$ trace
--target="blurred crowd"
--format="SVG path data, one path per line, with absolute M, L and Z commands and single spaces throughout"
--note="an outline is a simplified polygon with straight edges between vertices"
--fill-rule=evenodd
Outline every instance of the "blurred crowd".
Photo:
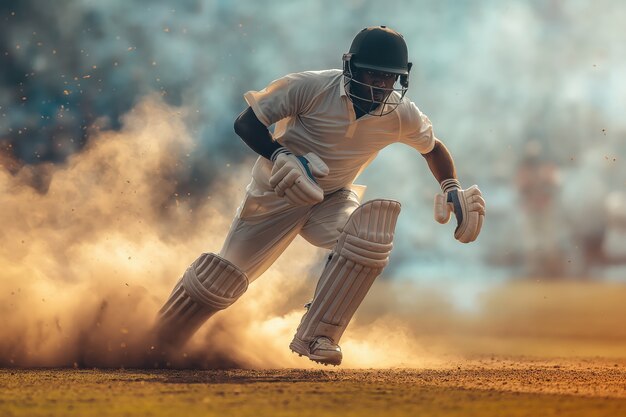
M 197 139 L 197 147 L 180 187 L 199 197 L 226 164 L 238 164 L 251 158 L 250 152 L 235 137 L 231 122 L 246 105 L 241 97 L 246 90 L 262 88 L 272 80 L 288 72 L 341 67 L 341 58 L 354 34 L 364 26 L 384 23 L 404 33 L 415 65 L 409 95 L 428 116 L 457 159 L 462 182 L 480 184 L 488 203 L 488 219 L 481 249 L 469 260 L 485 267 L 504 266 L 525 277 L 626 277 L 626 122 L 622 116 L 626 85 L 626 43 L 616 38 L 626 17 L 626 8 L 617 1 L 498 1 L 464 2 L 395 1 L 388 4 L 358 0 L 339 3 L 328 0 L 314 2 L 181 0 L 176 2 L 139 0 L 125 1 L 69 0 L 48 8 L 39 0 L 0 2 L 0 164 L 15 174 L 23 165 L 60 164 L 83 147 L 92 129 L 119 129 L 135 102 L 149 94 L 158 94 L 171 105 L 185 107 L 187 124 Z M 459 250 L 446 241 L 433 239 L 428 228 L 411 222 L 414 238 L 397 249 L 397 259 L 409 262 L 416 251 L 425 248 L 441 253 Z M 423 179 L 406 189 L 408 199 L 419 196 L 431 179 Z M 372 180 L 372 191 L 385 187 Z
M 527 143 L 525 151 L 517 166 L 516 178 L 517 198 L 520 210 L 522 247 L 519 257 L 526 275 L 536 277 L 562 278 L 566 276 L 587 279 L 602 273 L 599 269 L 612 265 L 626 265 L 626 190 L 613 189 L 591 174 L 576 178 L 576 173 L 561 169 L 553 156 L 544 153 L 540 143 L 532 140 Z

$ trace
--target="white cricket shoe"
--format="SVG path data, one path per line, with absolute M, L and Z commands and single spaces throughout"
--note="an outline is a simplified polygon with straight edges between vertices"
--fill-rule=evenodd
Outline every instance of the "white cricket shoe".
M 341 364 L 342 358 L 341 348 L 329 338 L 324 336 L 319 336 L 309 343 L 295 337 L 290 344 L 290 349 L 301 356 L 303 355 L 316 362 L 326 365 L 337 365 Z

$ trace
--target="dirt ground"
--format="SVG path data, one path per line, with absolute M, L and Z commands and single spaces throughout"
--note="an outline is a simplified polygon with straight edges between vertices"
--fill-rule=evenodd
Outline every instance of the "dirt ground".
M 439 416 L 626 416 L 626 359 L 553 359 L 486 357 L 448 363 L 435 369 L 373 369 L 353 370 L 340 368 L 260 370 L 190 370 L 14 369 L 0 369 L 0 416 L 181 416 L 410 416 L 420 415 Z
M 129 296 L 127 304 L 114 297 L 97 312 L 58 307 L 67 317 L 51 323 L 42 318 L 57 316 L 42 310 L 36 321 L 24 313 L 37 311 L 24 297 L 23 315 L 0 314 L 7 326 L 0 326 L 0 417 L 77 416 L 217 416 L 221 417 L 298 416 L 356 416 L 360 417 L 397 416 L 521 416 L 544 417 L 559 416 L 626 417 L 626 286 L 619 284 L 588 282 L 551 282 L 525 280 L 493 288 L 479 296 L 477 308 L 471 311 L 455 310 L 442 291 L 424 289 L 393 292 L 391 286 L 378 285 L 374 296 L 364 304 L 343 346 L 344 364 L 337 368 L 319 366 L 288 351 L 287 347 L 301 314 L 290 305 L 245 303 L 221 321 L 211 323 L 170 365 L 179 369 L 146 369 L 145 352 L 138 348 L 147 317 L 130 307 L 139 300 Z M 153 314 L 155 306 L 149 303 L 144 310 Z M 125 323 L 128 316 L 135 322 Z

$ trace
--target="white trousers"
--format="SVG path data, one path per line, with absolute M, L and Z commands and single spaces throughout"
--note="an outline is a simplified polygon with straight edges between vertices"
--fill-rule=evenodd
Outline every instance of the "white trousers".
M 271 162 L 260 156 L 253 169 L 252 180 L 248 186 L 244 200 L 238 210 L 219 255 L 244 271 L 251 283 L 272 265 L 298 234 L 317 247 L 332 249 L 336 243 L 340 233 L 338 229 L 344 226 L 350 215 L 359 205 L 359 186 L 354 186 L 336 191 L 326 196 L 322 202 L 313 206 L 297 207 L 291 205 L 282 198 L 277 196 L 268 183 L 271 170 Z

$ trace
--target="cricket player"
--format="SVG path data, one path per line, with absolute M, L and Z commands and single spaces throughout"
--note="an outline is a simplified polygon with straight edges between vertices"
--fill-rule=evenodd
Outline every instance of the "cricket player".
M 213 314 L 232 305 L 246 290 L 249 284 L 263 274 L 299 234 L 313 245 L 332 250 L 312 298 L 290 345 L 290 349 L 319 363 L 337 365 L 342 362 L 342 352 L 338 344 L 348 324 L 370 288 L 389 260 L 400 203 L 394 200 L 380 199 L 360 203 L 361 188 L 352 182 L 386 145 L 403 142 L 421 153 L 442 190 L 434 199 L 434 218 L 445 224 L 454 212 L 458 224 L 454 236 L 463 243 L 473 242 L 480 232 L 485 212 L 485 203 L 477 186 L 463 190 L 457 178 L 452 157 L 442 142 L 435 137 L 430 120 L 406 97 L 411 67 L 406 44 L 401 34 L 385 26 L 366 27 L 355 36 L 348 53 L 343 55 L 343 70 L 311 71 L 286 75 L 259 91 L 249 91 L 244 96 L 249 106 L 235 121 L 235 132 L 259 156 L 252 170 L 252 179 L 219 254 L 204 253 L 188 267 L 160 311 L 155 329 L 162 344 L 181 346 Z M 274 124 L 273 134 L 268 128 Z

